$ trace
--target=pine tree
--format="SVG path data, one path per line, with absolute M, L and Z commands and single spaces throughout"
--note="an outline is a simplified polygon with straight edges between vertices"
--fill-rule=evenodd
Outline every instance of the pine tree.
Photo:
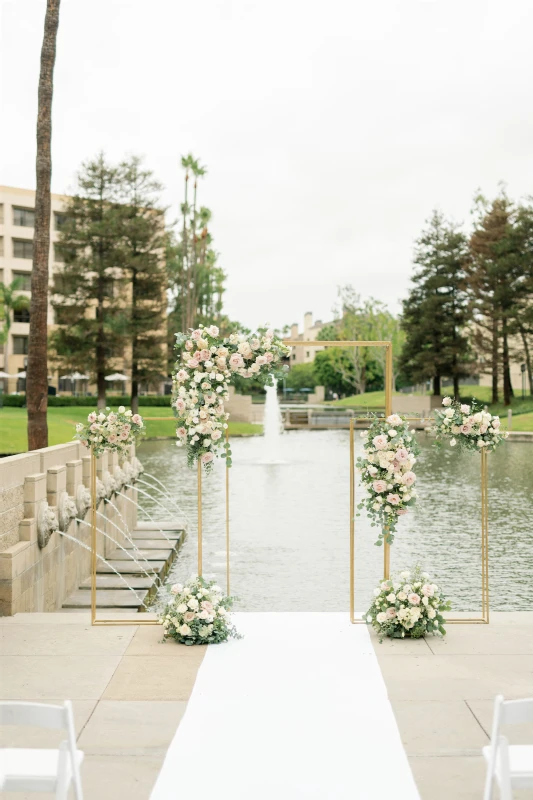
M 413 383 L 433 379 L 433 394 L 440 395 L 442 377 L 453 378 L 455 397 L 459 392 L 459 379 L 468 375 L 470 371 L 469 346 L 465 331 L 468 320 L 468 309 L 465 282 L 464 264 L 466 249 L 466 238 L 456 225 L 446 220 L 440 212 L 435 211 L 416 244 L 414 259 L 415 271 L 412 278 L 413 286 L 403 305 L 402 325 L 406 338 L 400 360 L 400 369 Z
M 133 157 L 119 165 L 119 173 L 121 206 L 122 272 L 127 282 L 129 301 L 125 316 L 125 332 L 131 352 L 131 407 L 134 412 L 138 411 L 139 383 L 154 384 L 162 380 L 167 373 L 166 352 L 166 284 L 165 255 L 167 240 L 163 212 L 158 205 L 161 186 L 153 177 L 153 173 L 142 168 L 141 159 Z
M 66 368 L 91 372 L 96 378 L 99 408 L 105 406 L 106 374 L 112 367 L 113 358 L 124 356 L 126 325 L 126 290 L 123 272 L 125 249 L 122 239 L 124 223 L 124 210 L 121 204 L 121 175 L 119 169 L 109 164 L 102 153 L 97 158 L 84 164 L 78 177 L 79 193 L 70 198 L 65 207 L 65 222 L 62 226 L 59 247 L 65 262 L 56 273 L 52 290 L 52 304 L 56 311 L 58 327 L 52 336 L 58 363 Z

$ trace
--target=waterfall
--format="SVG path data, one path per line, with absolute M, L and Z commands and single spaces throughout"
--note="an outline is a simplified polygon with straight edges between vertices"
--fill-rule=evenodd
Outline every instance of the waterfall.
M 273 386 L 266 386 L 266 398 L 264 414 L 264 424 L 263 457 L 260 464 L 280 464 L 284 463 L 281 459 L 281 443 L 280 439 L 283 431 L 283 424 L 277 392 L 277 380 L 273 379 Z

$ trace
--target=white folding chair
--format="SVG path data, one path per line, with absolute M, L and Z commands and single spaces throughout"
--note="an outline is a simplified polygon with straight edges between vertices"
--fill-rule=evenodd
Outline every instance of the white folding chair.
M 483 748 L 482 752 L 487 764 L 487 770 L 484 795 L 484 800 L 492 800 L 492 792 L 495 778 L 499 786 L 500 792 L 500 800 L 512 800 L 513 789 L 528 789 L 533 788 L 533 745 L 509 745 L 507 738 L 500 733 L 500 726 L 533 722 L 533 698 L 505 701 L 502 695 L 495 697 L 494 713 L 490 745 Z
M 61 743 L 58 749 L 6 748 L 0 749 L 0 790 L 7 791 L 42 792 L 55 792 L 56 800 L 67 800 L 70 784 L 74 784 L 76 800 L 83 800 L 80 773 L 80 766 L 83 760 L 84 753 L 77 749 L 72 706 L 71 701 L 65 701 L 63 706 L 21 702 L 0 702 L 0 725 L 29 726 L 51 729 L 66 729 L 68 738 Z

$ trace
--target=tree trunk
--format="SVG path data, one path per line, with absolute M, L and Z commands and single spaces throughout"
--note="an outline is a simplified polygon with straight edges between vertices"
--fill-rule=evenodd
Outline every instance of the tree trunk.
M 26 387 L 26 398 L 28 417 L 28 450 L 48 447 L 47 408 L 48 384 L 47 343 L 47 326 L 51 201 L 50 193 L 51 177 L 51 151 L 53 76 L 56 53 L 56 42 L 59 19 L 60 0 L 47 0 L 40 65 L 38 98 L 35 214 L 33 264 L 31 283 L 30 327 Z
M 433 381 L 433 395 L 436 396 L 440 396 L 441 392 L 441 377 L 439 373 L 438 375 L 434 376 Z
M 133 329 L 131 346 L 132 348 L 131 367 L 132 371 L 131 394 L 131 409 L 134 413 L 138 413 L 139 403 L 138 359 L 137 338 L 138 334 L 134 325 Z M 132 296 L 132 311 L 134 312 L 137 301 L 137 284 L 135 271 L 133 268 L 132 273 L 132 284 L 131 288 Z
M 529 345 L 527 340 L 527 336 L 523 328 L 521 326 L 520 332 L 524 348 L 525 360 L 526 368 L 528 376 L 529 387 L 529 391 L 530 395 L 533 395 L 533 372 L 532 368 L 531 355 L 529 349 Z
M 454 375 L 453 380 L 453 389 L 454 397 L 457 401 L 459 398 L 459 379 L 457 375 Z
M 512 389 L 510 375 L 509 352 L 507 325 L 507 321 L 505 317 L 503 319 L 502 331 L 503 351 L 503 381 L 504 403 L 505 406 L 511 406 Z
M 492 383 L 492 403 L 496 403 L 499 401 L 498 380 L 498 322 L 496 317 L 494 317 L 492 323 L 492 348 L 491 361 Z
M 95 367 L 97 383 L 97 407 L 102 410 L 106 405 L 106 382 L 105 378 L 106 360 L 105 333 L 103 325 L 103 300 L 102 295 L 97 309 L 98 329 L 95 362 Z

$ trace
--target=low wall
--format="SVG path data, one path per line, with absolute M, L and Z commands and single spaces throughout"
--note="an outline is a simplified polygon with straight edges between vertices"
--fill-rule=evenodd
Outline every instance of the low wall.
M 234 387 L 229 386 L 229 399 L 225 403 L 226 412 L 229 412 L 231 421 L 237 422 L 256 423 L 262 423 L 264 415 L 264 404 L 253 404 L 252 399 L 250 395 L 241 395 L 236 393 Z
M 73 442 L 0 459 L 0 615 L 10 615 L 24 611 L 54 611 L 60 609 L 64 601 L 90 574 L 90 506 L 90 457 L 81 443 Z M 136 490 L 125 486 L 133 477 L 138 465 L 132 449 L 129 459 L 119 467 L 117 454 L 106 454 L 97 460 L 97 473 L 100 499 L 98 505 L 98 552 L 105 556 L 118 546 L 105 536 L 110 535 L 121 545 L 127 544 L 127 538 L 121 530 L 126 524 L 131 531 L 136 523 Z

